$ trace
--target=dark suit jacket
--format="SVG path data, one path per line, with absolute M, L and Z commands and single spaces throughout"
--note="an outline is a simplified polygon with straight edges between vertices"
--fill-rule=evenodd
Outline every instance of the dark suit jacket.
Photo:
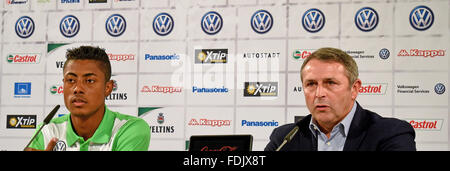
M 348 133 L 343 150 L 346 151 L 392 151 L 396 150 L 401 151 L 416 151 L 415 136 L 415 132 L 412 126 L 408 122 L 393 118 L 384 118 L 373 112 L 363 109 L 357 102 L 357 108 Z M 270 141 L 266 146 L 265 151 L 275 151 L 282 143 L 286 135 L 297 125 L 299 126 L 299 130 L 289 143 L 288 143 L 279 151 L 317 151 L 317 140 L 312 134 L 309 128 L 309 125 L 312 115 L 310 114 L 297 123 L 287 124 L 274 129 L 270 137 Z

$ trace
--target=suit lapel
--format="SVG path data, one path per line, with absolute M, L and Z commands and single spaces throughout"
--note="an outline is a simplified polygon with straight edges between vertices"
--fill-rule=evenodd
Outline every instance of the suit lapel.
M 360 106 L 358 102 L 357 103 L 357 109 L 356 109 L 354 117 L 351 123 L 349 131 L 344 147 L 343 151 L 355 151 L 359 150 L 360 145 L 364 139 L 366 134 L 366 128 L 368 124 L 368 118 L 364 109 Z

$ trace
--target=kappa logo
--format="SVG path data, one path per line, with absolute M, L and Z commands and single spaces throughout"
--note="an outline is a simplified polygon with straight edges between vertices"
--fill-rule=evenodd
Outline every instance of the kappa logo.
M 153 23 L 153 28 L 154 32 L 160 36 L 165 36 L 169 34 L 170 34 L 174 27 L 174 21 L 172 17 L 167 13 L 160 13 L 154 18 Z
M 66 15 L 60 22 L 60 31 L 62 35 L 68 38 L 74 37 L 74 36 L 78 34 L 80 27 L 80 23 L 76 16 L 70 15 Z
M 419 31 L 423 31 L 429 29 L 432 25 L 434 21 L 434 15 L 431 9 L 426 6 L 421 5 L 416 7 L 411 11 L 409 18 L 410 23 L 413 28 Z
M 220 14 L 214 11 L 211 11 L 207 13 L 202 17 L 201 24 L 202 30 L 207 34 L 212 35 L 217 34 L 221 29 L 223 25 L 223 20 Z
M 126 28 L 126 21 L 124 17 L 122 15 L 118 14 L 112 14 L 106 21 L 105 26 L 107 33 L 111 36 L 116 37 L 120 36 L 125 32 Z
M 262 34 L 267 33 L 272 28 L 273 24 L 273 18 L 271 14 L 268 11 L 264 10 L 259 10 L 255 12 L 251 18 L 251 21 L 250 21 L 252 29 L 257 33 Z
M 30 37 L 33 33 L 35 28 L 35 24 L 33 20 L 28 16 L 21 16 L 16 22 L 15 27 L 15 31 L 16 33 L 19 37 L 24 39 Z
M 302 17 L 302 24 L 304 29 L 309 32 L 314 33 L 318 32 L 324 27 L 325 23 L 325 16 L 319 9 L 313 8 L 308 10 L 307 10 Z
M 364 7 L 357 11 L 356 15 L 355 16 L 355 23 L 358 29 L 362 31 L 367 32 L 371 31 L 376 28 L 377 24 L 378 24 L 379 18 L 377 12 L 372 8 L 368 7 Z

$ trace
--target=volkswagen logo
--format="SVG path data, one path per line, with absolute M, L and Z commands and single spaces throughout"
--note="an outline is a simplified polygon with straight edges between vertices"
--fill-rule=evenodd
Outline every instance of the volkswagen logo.
M 110 36 L 117 37 L 121 35 L 125 32 L 126 28 L 126 21 L 124 17 L 122 15 L 118 14 L 114 14 L 107 18 L 105 26 L 107 32 Z
M 319 31 L 324 27 L 325 23 L 325 17 L 323 13 L 319 10 L 314 8 L 307 10 L 302 17 L 302 24 L 304 29 L 309 32 L 314 33 L 318 32 Z
M 15 27 L 15 31 L 17 35 L 21 38 L 25 38 L 24 39 L 29 37 L 33 34 L 35 27 L 34 21 L 29 17 L 27 16 L 21 16 L 16 22 Z
M 376 28 L 377 24 L 378 24 L 379 18 L 377 12 L 372 8 L 368 7 L 364 7 L 357 11 L 356 15 L 355 16 L 355 23 L 358 29 L 362 31 L 367 32 L 371 31 Z
M 379 51 L 379 55 L 381 59 L 388 59 L 390 55 L 390 51 L 388 49 L 384 48 Z
M 174 21 L 172 17 L 167 13 L 160 13 L 154 18 L 153 23 L 153 29 L 155 33 L 161 36 L 165 36 L 169 34 L 173 30 L 174 26 Z
M 445 91 L 445 85 L 441 83 L 437 83 L 439 84 L 436 84 L 434 88 L 435 92 L 439 95 L 443 94 Z
M 411 12 L 409 18 L 410 23 L 413 28 L 417 30 L 422 31 L 426 30 L 431 27 L 434 21 L 434 15 L 431 9 L 426 6 L 421 5 L 414 8 Z
M 62 35 L 68 38 L 74 37 L 78 32 L 80 28 L 80 23 L 78 19 L 75 16 L 71 15 L 67 15 L 61 20 L 60 25 L 60 31 Z
M 273 18 L 271 14 L 267 11 L 265 10 L 258 10 L 252 15 L 251 20 L 251 26 L 253 30 L 257 33 L 262 34 L 267 33 L 272 28 L 273 22 Z
M 212 11 L 210 11 L 203 16 L 201 22 L 201 27 L 203 31 L 207 34 L 212 35 L 217 34 L 221 29 L 223 24 L 223 20 L 219 13 Z
M 53 151 L 66 151 L 66 143 L 64 141 L 60 140 L 59 139 L 56 143 L 55 147 L 54 145 Z

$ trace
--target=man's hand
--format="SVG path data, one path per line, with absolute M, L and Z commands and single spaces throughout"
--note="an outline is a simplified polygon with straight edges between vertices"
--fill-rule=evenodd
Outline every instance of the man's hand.
M 45 150 L 43 151 L 53 151 L 53 149 L 55 146 L 58 140 L 57 138 L 52 138 L 48 144 Z M 44 150 L 40 150 L 32 148 L 26 148 L 25 152 L 26 151 L 42 151 Z

